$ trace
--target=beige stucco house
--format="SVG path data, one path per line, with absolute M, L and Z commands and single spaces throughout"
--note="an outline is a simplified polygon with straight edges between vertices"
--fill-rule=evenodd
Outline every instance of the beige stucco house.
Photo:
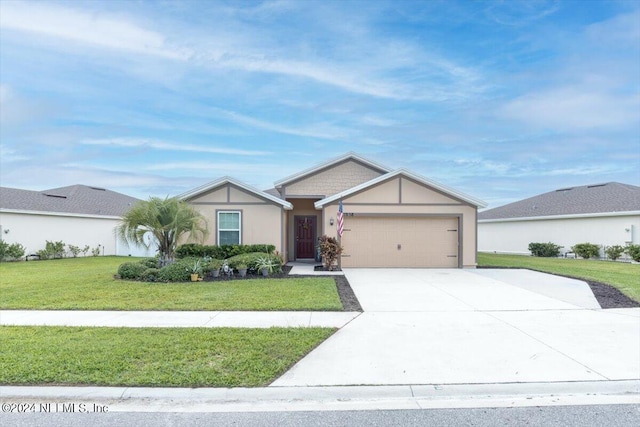
M 475 267 L 477 244 L 477 209 L 487 205 L 482 201 L 406 170 L 393 170 L 353 153 L 349 153 L 275 182 L 275 188 L 263 192 L 231 177 L 224 177 L 187 192 L 178 197 L 194 205 L 209 221 L 211 232 L 207 244 L 273 244 L 288 261 L 314 258 L 317 239 L 323 234 L 339 238 L 344 250 L 341 260 L 342 267 Z M 337 212 L 341 200 L 343 205 L 344 229 L 342 236 L 337 236 Z

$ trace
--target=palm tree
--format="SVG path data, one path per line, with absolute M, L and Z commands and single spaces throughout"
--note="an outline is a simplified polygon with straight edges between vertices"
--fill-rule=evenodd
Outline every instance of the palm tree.
M 208 233 L 206 219 L 190 205 L 176 197 L 161 199 L 163 198 L 152 197 L 147 201 L 140 201 L 135 205 L 124 215 L 120 224 L 116 228 L 116 233 L 125 240 L 140 244 L 148 248 L 150 244 L 144 240 L 145 234 L 150 232 L 155 238 L 160 257 L 161 264 L 165 265 L 174 261 L 174 253 L 181 235 L 188 234 L 188 240 L 202 242 Z

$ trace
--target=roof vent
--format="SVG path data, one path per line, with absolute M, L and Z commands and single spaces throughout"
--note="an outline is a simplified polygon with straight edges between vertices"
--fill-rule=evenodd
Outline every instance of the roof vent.
M 564 192 L 569 191 L 573 189 L 573 187 L 569 188 L 565 188 L 556 190 L 556 192 Z
M 66 199 L 67 197 L 68 196 L 52 194 L 43 193 L 44 195 L 48 197 L 59 198 Z
M 587 188 L 592 188 L 603 187 L 607 185 L 606 183 L 604 184 L 599 184 L 587 186 Z
M 106 189 L 97 187 L 88 187 L 91 189 L 101 191 L 106 191 Z

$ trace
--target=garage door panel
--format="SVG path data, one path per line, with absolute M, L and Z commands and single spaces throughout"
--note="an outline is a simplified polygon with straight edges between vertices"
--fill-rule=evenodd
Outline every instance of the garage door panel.
M 342 237 L 342 244 L 344 248 L 344 254 L 342 260 L 343 267 L 430 267 L 453 268 L 458 267 L 458 218 L 392 217 L 350 217 L 345 220 L 345 231 Z

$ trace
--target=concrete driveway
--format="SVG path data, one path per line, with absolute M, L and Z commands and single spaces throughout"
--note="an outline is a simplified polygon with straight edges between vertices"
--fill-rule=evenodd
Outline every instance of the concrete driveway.
M 364 310 L 363 314 L 349 323 L 272 384 L 278 386 L 435 384 L 588 381 L 640 379 L 640 309 L 601 310 L 585 282 L 523 270 L 376 269 L 348 269 L 345 273 Z

